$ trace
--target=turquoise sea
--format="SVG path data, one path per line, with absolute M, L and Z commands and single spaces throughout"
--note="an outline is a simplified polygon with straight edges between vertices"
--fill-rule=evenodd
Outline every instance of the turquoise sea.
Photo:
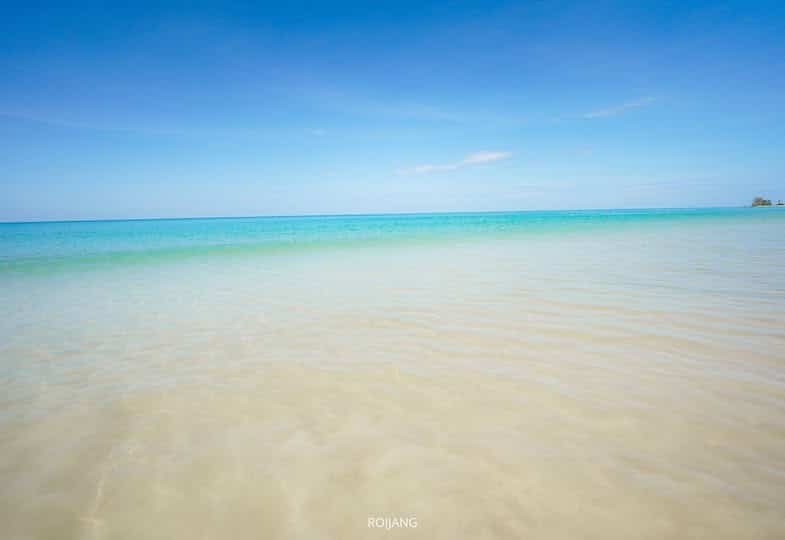
M 775 208 L 618 210 L 0 223 L 0 519 L 4 538 L 365 538 L 382 535 L 434 538 L 773 538 L 785 535 L 785 256 L 785 209 Z M 368 518 L 416 518 L 416 529 L 369 532 Z
M 627 230 L 647 226 L 689 226 L 728 223 L 750 224 L 759 223 L 782 224 L 785 213 L 779 209 L 722 208 L 706 209 L 604 210 L 362 215 L 181 219 L 0 223 L 0 272 L 23 272 L 54 271 L 63 268 L 109 264 L 153 263 L 161 261 L 224 255 L 271 255 L 309 249 L 345 248 L 398 243 L 461 241 L 476 237 L 512 237 L 516 235 L 546 235 Z

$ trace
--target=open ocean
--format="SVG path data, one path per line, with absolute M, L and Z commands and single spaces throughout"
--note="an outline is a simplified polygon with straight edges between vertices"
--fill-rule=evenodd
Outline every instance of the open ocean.
M 0 224 L 0 536 L 5 539 L 406 538 L 591 538 L 784 538 L 785 532 L 785 208 L 753 208 L 150 220 Z M 368 528 L 375 518 L 408 520 L 406 528 Z

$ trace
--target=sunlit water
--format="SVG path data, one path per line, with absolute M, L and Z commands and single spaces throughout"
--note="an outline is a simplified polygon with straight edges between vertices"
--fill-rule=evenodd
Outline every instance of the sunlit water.
M 172 539 L 234 538 L 783 538 L 785 527 L 785 209 L 439 215 L 15 224 L 0 224 L 0 536 L 5 539 L 51 538 Z M 371 518 L 408 518 L 409 528 L 372 529 L 367 522 Z

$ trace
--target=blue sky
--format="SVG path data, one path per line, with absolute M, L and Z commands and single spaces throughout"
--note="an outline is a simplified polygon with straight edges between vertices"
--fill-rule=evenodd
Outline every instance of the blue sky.
M 225 5 L 198 2 L 109 6 L 91 2 L 4 6 L 0 36 L 0 220 L 73 219 L 284 214 L 743 205 L 757 195 L 785 198 L 785 8 L 776 2 L 398 2 L 286 2 Z

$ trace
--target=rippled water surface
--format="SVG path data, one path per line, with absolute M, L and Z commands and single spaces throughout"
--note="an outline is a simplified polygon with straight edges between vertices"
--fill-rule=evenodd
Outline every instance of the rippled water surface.
M 0 521 L 3 538 L 547 538 L 785 538 L 785 209 L 615 211 L 10 224 L 0 224 Z M 417 528 L 380 530 L 367 527 L 369 518 L 416 518 Z

